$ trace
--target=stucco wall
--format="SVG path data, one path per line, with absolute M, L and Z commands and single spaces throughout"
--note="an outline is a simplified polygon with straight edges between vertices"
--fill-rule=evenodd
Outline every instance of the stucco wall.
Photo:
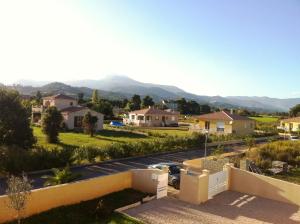
M 164 171 L 156 169 L 134 169 L 136 170 L 132 170 L 132 188 L 137 190 L 145 192 L 150 193 L 156 194 L 157 190 L 157 186 L 158 182 L 157 181 L 154 177 L 153 175 L 159 175 L 164 173 L 168 171 Z
M 167 125 L 178 124 L 178 121 L 179 115 L 176 114 L 172 115 L 147 115 L 139 114 L 129 113 L 129 118 L 124 119 L 123 122 L 126 124 L 133 124 L 137 126 L 141 126 L 148 127 L 146 126 L 154 127 L 158 127 L 162 126 L 162 118 L 163 116 L 168 118 L 165 120 L 165 124 Z M 137 116 L 144 116 L 144 120 L 137 120 Z M 150 116 L 150 120 L 145 120 L 146 118 L 146 116 Z M 132 114 L 133 115 L 135 115 L 135 119 L 131 119 Z M 172 117 L 174 117 L 174 120 L 172 120 Z
M 74 117 L 77 116 L 83 116 L 88 112 L 90 112 L 92 116 L 97 116 L 98 120 L 96 126 L 96 130 L 101 130 L 103 129 L 103 125 L 104 115 L 100 113 L 98 113 L 92 110 L 86 109 L 71 113 L 63 113 L 64 121 L 69 129 L 74 129 Z
M 208 200 L 208 190 L 209 172 L 204 170 L 203 173 L 192 172 L 190 171 L 185 170 L 181 170 L 181 175 L 180 188 L 179 199 L 186 202 L 194 204 L 199 204 L 204 202 Z
M 229 177 L 230 178 L 229 185 L 229 190 L 240 192 L 274 200 L 287 203 L 294 204 L 300 206 L 300 185 L 295 184 L 288 182 L 261 175 L 256 174 L 246 171 L 231 167 L 230 170 L 231 171 Z
M 295 132 L 299 131 L 299 127 L 300 123 L 298 122 L 286 122 L 282 121 L 280 122 L 281 126 L 282 127 L 283 127 L 288 131 L 292 131 Z M 290 123 L 292 126 L 291 130 L 290 129 Z
M 233 133 L 237 134 L 238 135 L 247 135 L 253 133 L 255 128 L 255 121 L 249 120 L 236 120 L 238 121 L 233 121 L 232 128 Z
M 217 132 L 217 122 L 222 122 L 224 121 L 210 121 L 210 126 L 209 133 L 214 134 L 231 134 L 232 132 L 232 125 L 228 122 L 224 122 L 224 128 L 224 132 Z M 205 121 L 199 121 L 199 125 L 200 129 L 205 130 Z
M 92 199 L 114 192 L 120 191 L 124 189 L 132 187 L 132 175 L 131 171 L 105 176 L 82 181 L 40 189 L 36 190 L 33 190 L 30 196 L 27 207 L 25 211 L 25 216 L 29 216 L 35 214 L 60 206 L 73 204 Z M 7 196 L 0 196 L 0 223 L 14 219 L 16 216 L 15 212 L 7 207 Z
M 50 106 L 54 106 L 59 110 L 61 110 L 68 107 L 72 106 L 76 106 L 78 105 L 76 100 L 63 99 L 59 99 L 47 100 L 44 99 L 43 101 L 43 105 L 46 106 L 47 106 L 47 102 L 51 103 L 50 104 Z

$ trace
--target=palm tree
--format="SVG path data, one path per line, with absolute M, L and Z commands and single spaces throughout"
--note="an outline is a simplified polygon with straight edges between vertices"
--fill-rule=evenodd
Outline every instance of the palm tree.
M 52 176 L 48 175 L 45 175 L 41 177 L 45 179 L 46 179 L 46 182 L 44 184 L 44 186 L 52 186 L 61 184 L 68 183 L 80 177 L 82 175 L 78 174 L 73 174 L 68 165 L 63 169 L 61 170 L 57 168 L 53 168 L 52 170 L 53 174 Z

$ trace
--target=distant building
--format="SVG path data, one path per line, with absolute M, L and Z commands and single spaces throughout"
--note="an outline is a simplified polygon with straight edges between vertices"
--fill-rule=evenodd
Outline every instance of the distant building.
M 204 132 L 207 131 L 212 134 L 229 134 L 246 135 L 250 134 L 254 132 L 255 125 L 255 121 L 246 117 L 235 114 L 228 111 L 220 111 L 222 112 L 217 112 L 201 115 L 196 118 L 199 120 L 199 129 Z
M 77 100 L 72 97 L 62 94 L 58 94 L 56 95 L 43 98 L 43 106 L 32 106 L 32 123 L 39 124 L 41 123 L 42 114 L 44 113 L 46 109 L 53 106 L 57 108 L 61 113 L 63 117 L 64 121 L 63 121 L 66 128 L 71 130 L 74 129 L 82 129 L 82 121 L 84 116 L 88 111 L 93 115 L 91 116 L 96 116 L 98 119 L 96 126 L 96 130 L 103 130 L 103 121 L 104 117 L 103 114 L 97 112 L 89 109 L 89 108 L 78 105 Z
M 286 130 L 284 131 L 291 132 L 296 132 L 300 131 L 300 117 L 294 117 L 292 118 L 284 119 L 280 121 L 280 127 L 279 125 L 278 129 Z
M 180 113 L 175 111 L 169 110 L 164 110 L 156 109 L 152 107 L 148 107 L 150 108 L 129 112 L 127 117 L 123 119 L 123 123 L 137 126 L 152 127 L 177 126 L 178 126 L 178 121 Z

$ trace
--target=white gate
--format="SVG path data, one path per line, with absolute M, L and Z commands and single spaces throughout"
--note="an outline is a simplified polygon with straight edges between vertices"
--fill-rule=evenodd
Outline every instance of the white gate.
M 229 171 L 225 170 L 223 171 L 222 171 L 209 175 L 208 193 L 208 198 L 210 199 L 214 196 L 222 192 L 227 190 L 228 172 Z

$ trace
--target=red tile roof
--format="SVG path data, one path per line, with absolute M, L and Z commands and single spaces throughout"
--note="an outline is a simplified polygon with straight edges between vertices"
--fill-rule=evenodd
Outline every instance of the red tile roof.
M 148 108 L 134 111 L 128 112 L 130 113 L 139 114 L 148 115 L 146 114 L 162 115 L 179 115 L 180 113 L 176 111 L 171 111 L 173 112 L 158 109 L 154 108 L 150 107 L 152 108 Z
M 243 116 L 242 116 L 235 114 L 231 114 L 230 112 L 226 111 L 223 111 L 219 112 L 212 113 L 201 115 L 197 117 L 200 120 L 218 120 L 225 121 L 242 120 L 252 120 L 247 117 Z
M 62 94 L 59 94 L 55 95 L 42 98 L 46 100 L 60 99 L 75 100 L 76 100 L 76 99 L 70 96 L 69 96 Z

